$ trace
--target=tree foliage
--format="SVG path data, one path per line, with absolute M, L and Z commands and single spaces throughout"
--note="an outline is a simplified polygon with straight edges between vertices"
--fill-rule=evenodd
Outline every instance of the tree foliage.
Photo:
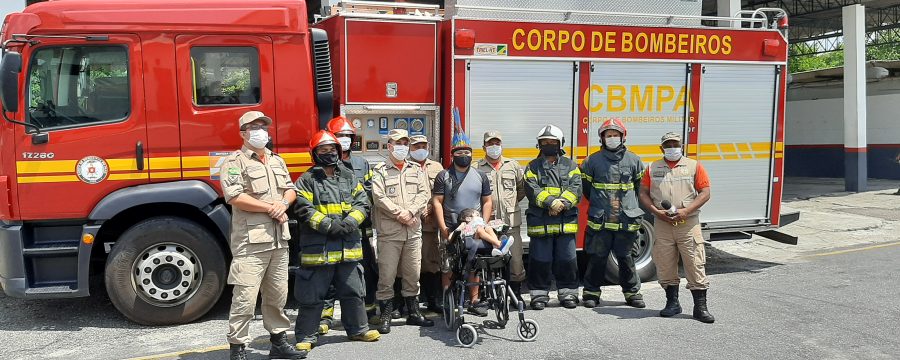
M 837 67 L 844 65 L 843 52 L 843 44 L 840 44 L 835 51 L 812 55 L 798 55 L 817 51 L 816 48 L 812 43 L 795 43 L 790 46 L 789 51 L 789 59 L 788 63 L 789 71 L 793 73 Z M 900 33 L 894 32 L 886 32 L 881 34 L 877 43 L 867 40 L 865 60 L 900 60 Z

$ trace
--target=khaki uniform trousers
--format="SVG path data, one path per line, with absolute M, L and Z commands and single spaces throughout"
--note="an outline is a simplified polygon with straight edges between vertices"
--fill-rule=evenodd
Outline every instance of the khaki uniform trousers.
M 701 227 L 698 216 L 693 216 L 676 225 L 656 218 L 654 224 L 655 240 L 652 250 L 652 256 L 656 266 L 659 283 L 662 287 L 677 286 L 681 283 L 678 271 L 679 256 L 683 264 L 685 275 L 687 279 L 687 289 L 694 290 L 701 290 L 708 289 L 709 283 L 705 271 L 706 258 L 704 245 L 705 241 L 702 235 Z
M 442 272 L 442 260 L 439 239 L 439 233 L 435 232 L 430 232 L 422 231 L 422 249 L 421 272 L 424 273 L 435 273 Z
M 229 317 L 229 331 L 227 337 L 228 342 L 234 344 L 249 344 L 251 340 L 249 333 L 249 325 L 254 315 L 258 294 L 262 292 L 262 302 L 261 307 L 264 327 L 271 335 L 287 331 L 290 327 L 290 321 L 283 311 L 287 299 L 288 287 L 288 248 L 282 248 L 254 254 L 237 256 L 232 259 L 228 281 L 228 284 L 233 285 L 233 294 Z
M 521 227 L 517 226 L 509 229 L 509 234 L 515 241 L 510 250 L 511 256 L 509 267 L 510 273 L 510 281 L 522 282 L 526 280 L 526 276 L 523 258 L 524 253 L 524 249 L 521 231 Z
M 397 277 L 401 278 L 401 296 L 406 297 L 418 296 L 419 291 L 419 281 L 422 257 L 422 238 L 418 236 L 401 240 L 389 239 L 377 239 L 377 260 L 379 272 L 379 277 L 376 295 L 376 300 L 383 301 L 394 299 L 394 284 Z

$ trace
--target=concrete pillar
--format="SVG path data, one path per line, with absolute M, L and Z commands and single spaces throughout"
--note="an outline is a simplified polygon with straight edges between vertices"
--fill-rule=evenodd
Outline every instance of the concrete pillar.
M 736 12 L 741 10 L 741 0 L 717 0 L 717 16 L 724 17 L 732 17 Z M 720 27 L 728 27 L 733 26 L 727 21 L 720 21 L 719 24 Z M 734 27 L 740 27 L 740 23 L 734 23 Z
M 844 96 L 843 117 L 844 121 L 845 187 L 847 191 L 861 192 L 867 189 L 867 155 L 866 86 L 865 63 L 865 25 L 864 6 L 856 4 L 847 6 L 842 9 L 843 21 L 844 61 Z

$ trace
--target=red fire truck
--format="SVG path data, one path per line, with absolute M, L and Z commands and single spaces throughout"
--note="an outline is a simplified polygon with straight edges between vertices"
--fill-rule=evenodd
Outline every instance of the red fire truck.
M 0 123 L 0 283 L 9 296 L 38 299 L 88 296 L 90 275 L 103 274 L 111 302 L 128 318 L 143 325 L 189 322 L 205 314 L 222 294 L 225 283 L 230 210 L 220 197 L 218 165 L 221 158 L 241 145 L 236 120 L 246 110 L 261 110 L 275 120 L 271 133 L 274 149 L 285 159 L 294 179 L 309 167 L 308 138 L 336 113 L 347 114 L 359 131 L 353 150 L 374 162 L 385 159 L 385 134 L 394 127 L 431 137 L 434 157 L 446 159 L 455 108 L 473 139 L 490 128 L 504 132 L 504 154 L 524 163 L 535 156 L 534 137 L 541 125 L 552 123 L 567 131 L 566 152 L 579 161 L 598 148 L 596 129 L 607 117 L 620 117 L 629 127 L 627 145 L 647 162 L 659 158 L 658 138 L 668 130 L 685 134 L 688 155 L 704 161 L 716 189 L 701 218 L 708 233 L 769 230 L 780 225 L 786 49 L 784 13 L 773 9 L 737 14 L 739 18 L 708 18 L 687 14 L 623 13 L 607 9 L 511 8 L 456 1 L 442 17 L 437 6 L 346 1 L 310 27 L 304 2 L 295 0 L 156 0 L 117 2 L 94 0 L 64 0 L 36 4 L 7 17 L 2 27 L 3 59 L 0 68 L 0 92 L 5 120 Z M 642 277 L 652 276 L 652 221 L 645 222 L 638 261 Z M 731 27 L 704 26 L 701 21 L 722 21 Z

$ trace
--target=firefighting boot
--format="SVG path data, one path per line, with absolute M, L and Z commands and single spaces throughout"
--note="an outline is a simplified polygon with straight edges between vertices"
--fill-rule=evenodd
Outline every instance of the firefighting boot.
M 381 321 L 377 329 L 379 333 L 384 334 L 390 333 L 391 324 L 393 308 L 393 300 L 379 300 L 379 306 L 381 311 L 380 316 Z
M 378 308 L 377 304 L 365 304 L 368 322 L 371 325 L 376 325 L 380 324 L 380 318 L 377 313 Z
M 582 295 L 583 303 L 586 308 L 594 308 L 599 305 L 601 297 L 601 291 L 592 291 L 584 290 Z
M 247 360 L 245 349 L 245 344 L 230 344 L 230 360 Z
M 704 323 L 714 323 L 715 319 L 712 314 L 710 314 L 707 308 L 707 297 L 706 299 L 707 290 L 691 290 L 692 295 L 694 299 L 694 307 L 693 318 L 694 318 Z
M 642 294 L 638 293 L 625 293 L 624 296 L 625 296 L 626 304 L 633 307 L 638 308 L 645 308 L 646 306 L 645 301 L 644 303 Z
M 532 295 L 531 303 L 530 305 L 533 310 L 544 310 L 549 300 L 549 296 L 545 295 Z
M 271 346 L 269 354 L 269 359 L 301 359 L 306 358 L 308 351 L 301 351 L 297 350 L 287 342 L 287 335 L 285 331 L 277 334 L 271 334 L 270 337 Z
M 565 308 L 568 309 L 573 309 L 577 307 L 578 303 L 578 299 L 576 295 L 566 295 L 561 298 L 560 299 L 560 305 Z
M 380 333 L 374 330 L 370 330 L 363 333 L 355 335 L 349 336 L 350 341 L 372 342 L 376 341 L 380 339 Z
M 426 318 L 420 313 L 418 301 L 416 296 L 409 297 L 404 297 L 405 301 L 409 314 L 407 318 L 407 325 L 415 325 L 425 327 L 429 327 L 434 326 L 434 321 Z
M 665 287 L 667 301 L 664 309 L 661 310 L 659 314 L 662 317 L 670 317 L 682 313 L 682 309 L 679 303 L 678 296 L 679 298 L 679 288 L 677 285 Z

